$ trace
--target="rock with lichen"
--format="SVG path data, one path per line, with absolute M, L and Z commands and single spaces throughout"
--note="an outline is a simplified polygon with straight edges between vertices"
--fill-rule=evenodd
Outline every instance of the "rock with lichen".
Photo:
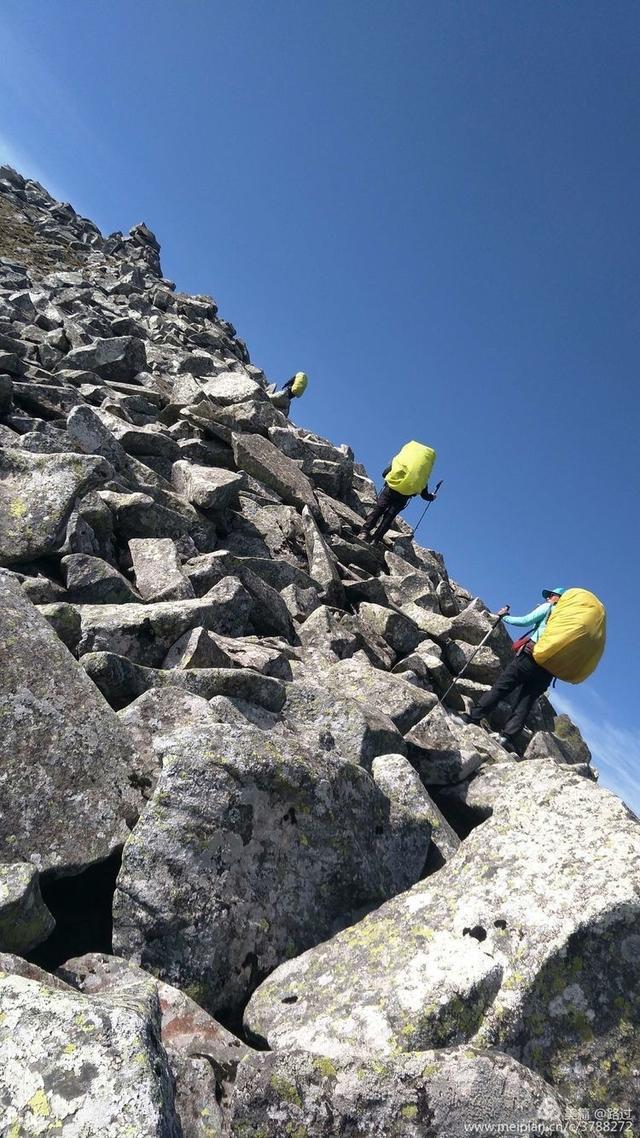
M 240 1065 L 231 1112 L 231 1134 L 239 1136 L 260 1134 L 261 1138 L 279 1138 L 284 1134 L 318 1138 L 385 1138 L 409 1138 L 462 1136 L 481 1123 L 486 1132 L 550 1133 L 554 1125 L 572 1121 L 571 1112 L 563 1098 L 541 1078 L 509 1056 L 496 1050 L 460 1047 L 389 1056 L 383 1059 L 366 1054 L 339 1059 L 297 1051 L 252 1055 Z
M 598 1106 L 603 1100 L 636 1105 L 640 1050 L 634 1026 L 640 1006 L 640 970 L 636 948 L 640 942 L 640 823 L 615 796 L 561 767 L 543 761 L 495 764 L 471 781 L 467 796 L 470 805 L 494 811 L 489 819 L 466 838 L 455 857 L 432 879 L 423 881 L 329 941 L 282 965 L 255 993 L 244 1016 L 249 1030 L 277 1050 L 295 1047 L 332 1056 L 358 1051 L 384 1054 L 469 1043 L 500 1048 L 549 1081 L 575 1104 Z

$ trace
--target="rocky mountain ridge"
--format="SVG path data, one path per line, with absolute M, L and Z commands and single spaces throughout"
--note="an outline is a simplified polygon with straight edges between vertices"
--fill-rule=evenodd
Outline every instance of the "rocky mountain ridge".
M 460 1136 L 476 1123 L 580 1131 L 608 1110 L 621 1133 L 640 1109 L 640 1053 L 640 824 L 616 796 L 598 787 L 587 747 L 572 723 L 541 698 L 511 755 L 483 728 L 466 726 L 455 716 L 491 684 L 511 654 L 511 640 L 500 625 L 474 656 L 495 620 L 482 601 L 449 578 L 442 554 L 418 546 L 400 518 L 383 546 L 371 547 L 357 536 L 376 489 L 350 450 L 297 427 L 271 402 L 268 381 L 211 297 L 182 294 L 162 275 L 159 243 L 145 224 L 108 238 L 37 184 L 2 166 L 0 178 L 0 1085 L 1 1134 L 209 1137 Z

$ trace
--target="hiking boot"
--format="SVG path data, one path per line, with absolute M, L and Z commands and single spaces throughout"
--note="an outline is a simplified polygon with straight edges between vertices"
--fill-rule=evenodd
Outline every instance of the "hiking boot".
M 497 733 L 495 736 L 500 746 L 509 753 L 518 754 L 512 740 L 506 735 Z

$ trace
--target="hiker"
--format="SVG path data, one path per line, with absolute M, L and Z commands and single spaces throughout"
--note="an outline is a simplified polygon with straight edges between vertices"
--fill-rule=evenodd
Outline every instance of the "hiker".
M 416 494 L 428 502 L 434 501 L 435 495 L 428 491 L 428 480 L 436 458 L 436 452 L 431 448 L 415 441 L 411 441 L 404 446 L 382 473 L 385 484 L 377 499 L 376 505 L 367 517 L 360 532 L 367 540 L 373 536 L 373 542 L 381 541 L 396 517 Z
M 555 605 L 566 592 L 564 588 L 542 590 L 544 602 L 530 612 L 522 616 L 511 616 L 506 606 L 497 613 L 508 624 L 521 627 L 529 627 L 529 632 L 513 643 L 515 656 L 503 671 L 489 692 L 485 693 L 470 713 L 458 716 L 466 723 L 477 724 L 494 710 L 498 703 L 512 692 L 517 691 L 516 703 L 498 738 L 499 743 L 507 750 L 515 752 L 514 739 L 520 732 L 535 702 L 547 689 L 555 675 L 535 661 L 533 654 L 534 646 L 540 639 Z
M 292 399 L 301 397 L 305 390 L 308 384 L 308 376 L 303 372 L 296 372 L 280 390 L 271 392 L 269 396 L 271 403 L 278 409 L 288 416 Z

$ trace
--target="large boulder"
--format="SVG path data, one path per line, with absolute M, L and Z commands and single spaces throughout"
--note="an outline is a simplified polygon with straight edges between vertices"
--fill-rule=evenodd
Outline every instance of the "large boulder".
M 60 990 L 21 976 L 0 973 L 0 1098 L 4 1133 L 11 1136 L 55 1133 L 86 1138 L 122 1138 L 129 1133 L 139 1138 L 181 1138 L 168 1062 L 159 1039 L 157 997 L 151 992 L 127 1003 L 107 997 L 90 999 L 72 990 Z
M 113 470 L 103 458 L 65 453 L 37 454 L 0 446 L 0 565 L 6 566 L 40 557 L 58 549 L 64 540 L 66 527 L 77 499 L 112 476 Z
M 236 465 L 242 470 L 275 491 L 285 502 L 302 510 L 307 505 L 314 515 L 318 510 L 318 506 L 311 483 L 295 462 L 288 458 L 272 443 L 267 439 L 258 435 L 240 433 L 233 436 L 233 448 Z
M 239 1067 L 231 1113 L 232 1135 L 258 1135 L 262 1138 L 281 1138 L 282 1134 L 311 1138 L 460 1138 L 469 1133 L 552 1133 L 555 1125 L 571 1124 L 571 1114 L 561 1096 L 547 1083 L 510 1057 L 499 1052 L 465 1047 L 386 1057 L 384 1062 L 365 1054 L 347 1059 L 308 1055 L 302 1051 L 254 1055 L 245 1059 Z
M 146 368 L 146 355 L 144 341 L 128 336 L 123 336 L 96 340 L 93 344 L 72 349 L 61 362 L 60 366 L 66 369 L 86 370 L 93 372 L 106 380 L 129 381 Z
M 389 717 L 372 708 L 346 696 L 338 701 L 333 693 L 309 681 L 289 684 L 283 714 L 288 723 L 312 751 L 321 751 L 361 765 L 370 770 L 375 756 L 397 752 L 404 753 L 406 747 L 399 732 Z
M 67 590 L 65 600 L 71 603 L 115 604 L 136 603 L 140 598 L 128 580 L 114 567 L 99 557 L 82 553 L 75 553 L 61 559 L 61 568 L 65 577 Z
M 161 666 L 170 647 L 186 632 L 196 626 L 224 634 L 239 635 L 245 631 L 251 607 L 251 599 L 237 579 L 227 578 L 201 599 L 167 601 L 145 604 L 85 605 L 77 606 L 81 629 L 78 651 L 80 656 L 90 652 L 109 652 L 125 656 L 133 663 L 139 663 L 150 667 Z M 47 614 L 47 606 L 43 606 L 43 613 Z
M 137 588 L 143 600 L 157 602 L 175 600 L 195 599 L 195 593 L 190 581 L 181 573 L 181 560 L 174 541 L 170 538 L 131 538 L 128 544 Z
M 237 1007 L 275 965 L 330 934 L 335 921 L 360 905 L 375 903 L 395 892 L 405 870 L 399 859 L 392 866 L 387 855 L 392 827 L 389 802 L 362 768 L 323 754 L 307 752 L 293 737 L 203 719 L 199 725 L 170 731 L 160 742 L 162 770 L 152 802 L 126 845 L 114 901 L 114 945 L 118 953 L 139 962 L 165 980 L 184 989 L 210 1011 Z
M 389 717 L 402 734 L 408 731 L 438 702 L 435 694 L 408 682 L 404 678 L 373 667 L 361 653 L 350 658 L 337 661 L 322 673 L 322 680 L 338 699 L 347 696 L 363 704 L 371 711 L 377 711 Z
M 0 573 L 0 643 L 2 647 L 2 687 L 0 691 L 0 815 L 4 821 L 0 831 L 0 861 L 30 861 L 39 869 L 77 870 L 112 853 L 130 832 L 127 823 L 134 822 L 142 800 L 135 788 L 137 759 L 125 730 L 83 670 L 9 575 Z
M 487 760 L 503 761 L 508 757 L 503 748 L 478 726 L 465 726 L 441 706 L 437 705 L 405 735 L 409 755 L 426 786 L 441 786 L 459 782 L 468 777 Z
M 376 783 L 391 803 L 391 814 L 397 829 L 406 831 L 408 844 L 416 845 L 422 829 L 428 829 L 430 840 L 429 855 L 436 869 L 455 854 L 460 845 L 460 840 L 436 804 L 428 794 L 419 776 L 405 757 L 400 754 L 383 754 L 374 759 L 372 766 L 372 775 Z M 409 870 L 407 888 L 421 876 L 425 866 L 424 859 L 416 871 L 413 867 Z M 418 860 L 423 854 L 421 848 Z
M 242 475 L 229 470 L 200 466 L 184 459 L 174 463 L 172 469 L 172 483 L 177 492 L 185 497 L 187 501 L 200 508 L 215 511 L 220 511 L 237 504 L 239 491 L 244 487 L 245 480 Z
M 70 985 L 87 996 L 128 1001 L 135 1000 L 150 987 L 156 992 L 160 1011 L 160 1035 L 175 1082 L 175 1107 L 182 1126 L 182 1138 L 221 1138 L 224 1124 L 224 1103 L 232 1091 L 236 1070 L 241 1060 L 251 1054 L 251 1050 L 210 1016 L 184 993 L 169 985 L 159 982 L 133 963 L 102 953 L 91 953 L 67 961 L 58 970 L 58 974 Z
M 299 1047 L 325 1055 L 372 1051 L 386 1054 L 466 1043 L 499 1047 L 549 1081 L 575 1105 L 599 1106 L 604 1102 L 638 1107 L 637 1070 L 640 1066 L 640 957 L 640 823 L 617 798 L 563 767 L 541 761 L 520 764 L 497 764 L 485 770 L 469 784 L 468 804 L 493 809 L 493 815 L 465 839 L 456 855 L 437 874 L 383 905 L 359 924 L 280 967 L 255 994 L 244 1017 L 251 1031 L 277 1049 Z

